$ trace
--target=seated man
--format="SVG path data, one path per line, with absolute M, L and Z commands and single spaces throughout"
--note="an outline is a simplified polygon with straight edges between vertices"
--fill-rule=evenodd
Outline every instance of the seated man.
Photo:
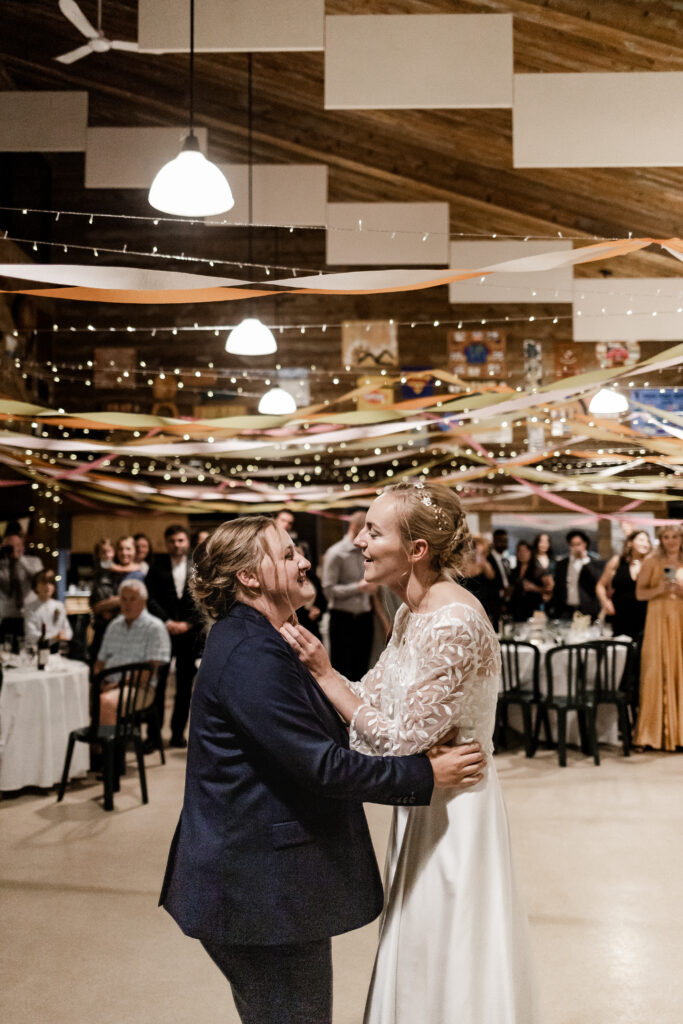
M 170 638 L 163 622 L 147 611 L 147 588 L 141 580 L 123 580 L 118 592 L 120 613 L 106 628 L 94 670 L 95 674 L 106 669 L 137 662 L 152 662 L 155 667 L 170 662 L 171 652 Z M 110 688 L 101 690 L 100 705 L 100 724 L 107 725 L 115 724 L 120 690 L 114 681 Z

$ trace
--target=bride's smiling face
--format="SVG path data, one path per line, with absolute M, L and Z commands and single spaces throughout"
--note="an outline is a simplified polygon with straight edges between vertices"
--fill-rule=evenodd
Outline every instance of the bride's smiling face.
M 411 563 L 405 551 L 400 533 L 396 502 L 390 495 L 382 495 L 373 502 L 368 511 L 365 525 L 354 540 L 354 544 L 361 549 L 365 560 L 365 580 L 369 583 L 391 587 L 404 587 L 411 573 Z

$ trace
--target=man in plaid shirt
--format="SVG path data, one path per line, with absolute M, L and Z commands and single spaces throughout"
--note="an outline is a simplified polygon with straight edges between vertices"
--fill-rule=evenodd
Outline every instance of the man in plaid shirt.
M 168 633 L 163 622 L 147 611 L 147 588 L 141 580 L 125 580 L 119 588 L 120 608 L 121 614 L 109 623 L 104 634 L 98 657 L 94 667 L 95 674 L 105 669 L 136 662 L 150 662 L 157 666 L 168 663 L 171 657 L 171 645 Z M 100 724 L 115 724 L 119 692 L 117 687 L 102 691 L 100 699 Z

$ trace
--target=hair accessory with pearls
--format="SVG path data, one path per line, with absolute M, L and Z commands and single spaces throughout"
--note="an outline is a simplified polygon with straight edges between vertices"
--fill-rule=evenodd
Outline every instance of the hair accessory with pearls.
M 421 503 L 433 511 L 436 519 L 437 527 L 438 531 L 446 531 L 449 529 L 448 518 L 444 510 L 432 500 L 430 494 L 426 492 L 424 482 L 421 478 L 413 482 L 414 489 L 418 492 L 418 497 Z

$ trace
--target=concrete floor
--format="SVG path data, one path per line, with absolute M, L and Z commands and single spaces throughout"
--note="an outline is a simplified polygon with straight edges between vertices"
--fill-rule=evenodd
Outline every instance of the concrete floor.
M 101 811 L 101 782 L 72 783 L 63 804 L 55 804 L 55 792 L 27 793 L 0 801 L 0 870 L 3 979 L 0 988 L 0 1017 L 13 1024 L 95 1024 L 238 1024 L 228 987 L 196 942 L 185 938 L 156 903 L 168 849 L 182 798 L 184 752 L 169 751 L 167 767 L 158 766 L 158 755 L 147 757 L 150 805 L 141 807 L 136 772 L 131 767 L 112 815 Z M 683 760 L 677 755 L 640 754 L 627 759 L 605 748 L 600 768 L 577 752 L 570 753 L 568 768 L 560 769 L 552 752 L 541 752 L 530 762 L 517 752 L 499 754 L 497 764 L 506 795 L 517 864 L 529 910 L 547 1024 L 680 1024 L 683 993 L 681 908 L 683 904 L 683 802 L 681 795 Z M 375 924 L 335 940 L 335 1024 L 359 1024 L 376 943 Z M 381 859 L 390 816 L 388 808 L 367 809 Z

